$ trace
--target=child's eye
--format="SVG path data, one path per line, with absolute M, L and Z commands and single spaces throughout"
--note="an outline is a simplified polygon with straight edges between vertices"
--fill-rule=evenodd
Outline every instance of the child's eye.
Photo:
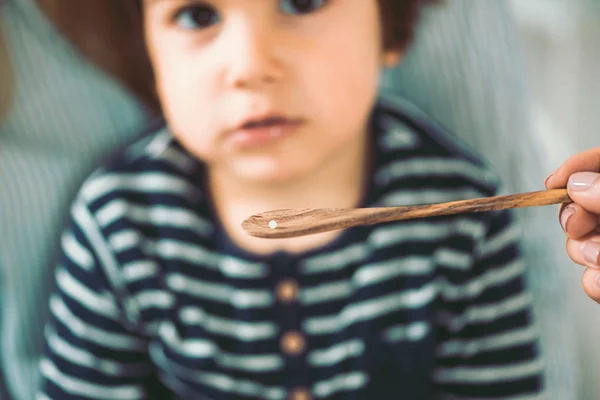
M 328 0 L 281 0 L 281 4 L 280 6 L 282 11 L 287 14 L 301 14 L 299 15 L 308 14 L 314 12 L 320 9 L 326 4 Z
M 175 18 L 175 22 L 182 28 L 190 30 L 203 29 L 210 27 L 219 21 L 219 16 L 216 10 L 210 6 L 206 5 L 192 5 L 184 8 L 177 12 Z

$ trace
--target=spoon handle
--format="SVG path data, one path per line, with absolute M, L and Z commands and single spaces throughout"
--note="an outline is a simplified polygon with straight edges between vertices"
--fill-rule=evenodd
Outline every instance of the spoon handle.
M 245 220 L 242 225 L 245 231 L 253 236 L 267 238 L 284 238 L 295 237 L 348 228 L 361 225 L 366 225 L 418 218 L 447 215 L 547 205 L 571 202 L 566 189 L 555 189 L 532 192 L 471 199 L 440 203 L 390 207 L 359 208 L 351 209 L 291 209 L 271 211 L 254 215 Z
M 381 215 L 374 214 L 370 217 L 375 219 L 375 223 L 409 219 L 465 213 L 478 212 L 549 205 L 568 202 L 572 202 L 565 189 L 554 189 L 525 193 L 497 196 L 455 201 L 442 203 L 407 206 L 378 208 L 382 213 Z M 358 209 L 359 210 L 376 210 L 377 208 L 370 208 Z

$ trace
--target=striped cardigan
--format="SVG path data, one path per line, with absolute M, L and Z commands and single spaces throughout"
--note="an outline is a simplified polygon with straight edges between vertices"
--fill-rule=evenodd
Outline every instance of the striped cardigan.
M 530 318 L 531 299 L 524 287 L 523 274 L 525 266 L 519 254 L 518 234 L 508 212 L 481 213 L 384 224 L 347 229 L 335 240 L 299 254 L 278 252 L 263 257 L 236 246 L 219 225 L 206 190 L 206 168 L 162 128 L 114 159 L 86 181 L 73 204 L 69 226 L 62 238 L 62 250 L 56 273 L 56 291 L 50 298 L 51 319 L 46 331 L 46 356 L 41 362 L 43 399 L 105 398 L 116 399 L 180 398 L 199 399 L 264 399 L 311 398 L 336 399 L 387 399 L 470 398 L 539 399 L 543 367 L 537 351 L 538 334 Z M 370 207 L 438 202 L 496 194 L 495 176 L 468 152 L 452 143 L 429 119 L 402 102 L 383 97 L 373 112 L 371 166 L 363 206 Z

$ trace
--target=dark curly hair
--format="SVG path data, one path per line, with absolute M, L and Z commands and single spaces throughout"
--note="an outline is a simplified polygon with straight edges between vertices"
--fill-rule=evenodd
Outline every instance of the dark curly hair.
M 153 73 L 144 42 L 142 14 L 139 0 L 38 0 L 42 8 L 63 34 L 74 43 L 79 50 L 93 63 L 119 80 L 153 110 L 159 111 L 158 100 L 155 95 Z M 440 0 L 378 0 L 383 29 L 383 42 L 386 50 L 405 50 L 412 41 L 419 18 L 420 10 L 424 4 L 437 2 Z

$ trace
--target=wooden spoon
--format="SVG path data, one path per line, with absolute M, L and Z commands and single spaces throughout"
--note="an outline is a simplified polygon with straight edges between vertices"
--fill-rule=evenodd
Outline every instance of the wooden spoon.
M 566 189 L 555 189 L 533 192 L 431 204 L 389 207 L 344 209 L 325 208 L 308 209 L 285 209 L 266 212 L 254 215 L 245 220 L 242 224 L 243 229 L 250 235 L 263 238 L 286 238 L 302 236 L 347 228 L 362 225 L 367 225 L 408 219 L 476 212 L 546 205 L 571 202 Z

